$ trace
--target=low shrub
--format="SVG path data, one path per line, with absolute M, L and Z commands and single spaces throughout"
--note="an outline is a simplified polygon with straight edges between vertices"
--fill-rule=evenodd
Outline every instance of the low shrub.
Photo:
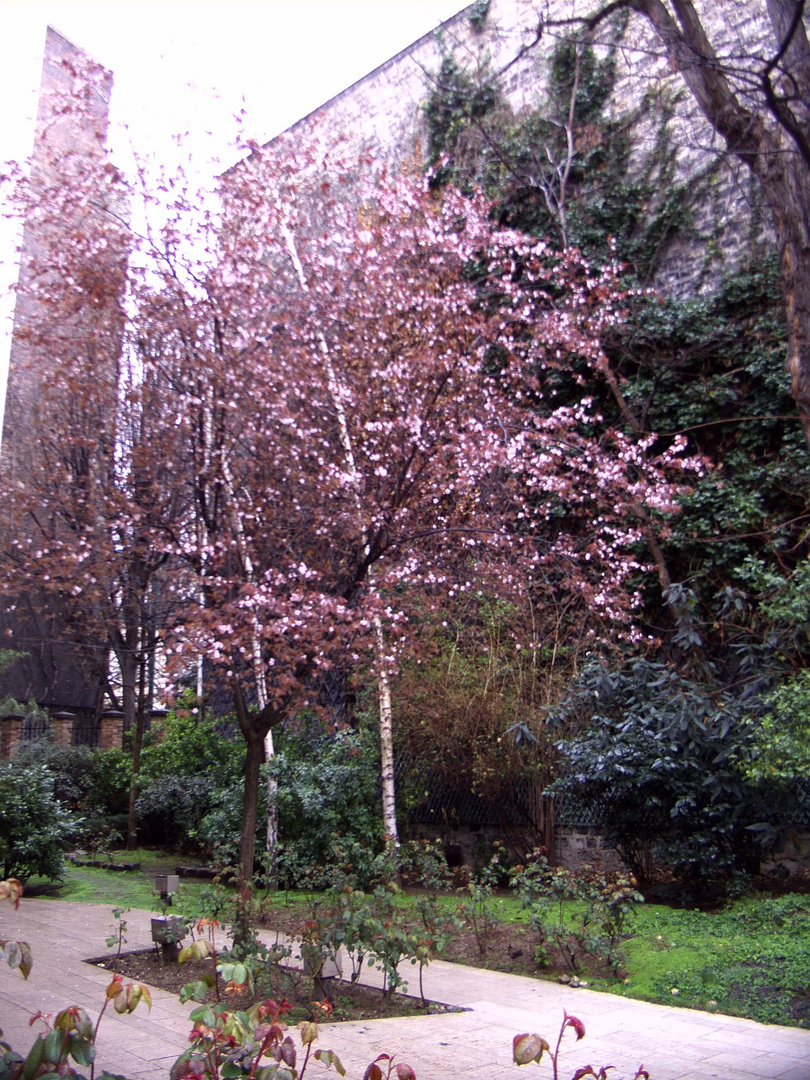
M 280 843 L 279 862 L 282 884 L 289 888 L 327 888 L 331 882 L 333 868 L 342 856 L 332 850 L 336 836 L 344 847 L 356 841 L 366 854 L 355 861 L 363 887 L 369 883 L 361 866 L 371 866 L 376 852 L 382 847 L 382 829 L 379 808 L 379 783 L 378 762 L 372 739 L 364 733 L 345 731 L 325 735 L 319 726 L 309 730 L 298 726 L 278 734 L 278 752 L 263 768 L 257 817 L 257 853 L 264 848 L 269 777 L 276 781 Z M 217 847 L 219 860 L 231 866 L 237 862 L 241 824 L 243 784 L 241 778 L 213 792 L 193 835 L 210 851 Z
M 16 878 L 24 882 L 34 874 L 49 878 L 59 878 L 62 874 L 65 845 L 76 830 L 77 821 L 54 795 L 54 778 L 45 765 L 34 765 L 22 770 L 16 762 L 0 765 L 0 874 L 4 879 Z
M 282 732 L 277 755 L 269 766 L 277 780 L 280 833 L 288 852 L 293 852 L 296 865 L 329 867 L 334 835 L 340 835 L 346 845 L 356 839 L 363 848 L 372 853 L 382 847 L 383 833 L 379 808 L 379 773 L 378 756 L 372 738 L 365 732 L 342 731 L 332 735 L 316 733 Z M 295 867 L 291 858 L 287 865 L 292 884 L 297 884 Z
M 131 756 L 120 750 L 94 750 L 87 746 L 76 746 L 41 739 L 23 743 L 15 755 L 14 760 L 18 768 L 25 770 L 33 766 L 46 766 L 53 779 L 55 797 L 69 810 L 98 818 L 127 812 L 131 770 Z
M 166 775 L 152 780 L 141 792 L 137 799 L 135 807 L 139 834 L 142 840 L 163 843 L 169 840 L 176 845 L 183 845 L 198 839 L 202 823 L 217 797 L 214 779 L 204 774 L 191 776 Z
M 225 788 L 244 774 L 245 744 L 235 723 L 227 718 L 211 719 L 198 717 L 196 710 L 181 707 L 172 711 L 147 735 L 141 757 L 140 767 L 143 777 L 152 780 L 167 776 L 195 777 L 204 774 L 216 788 Z

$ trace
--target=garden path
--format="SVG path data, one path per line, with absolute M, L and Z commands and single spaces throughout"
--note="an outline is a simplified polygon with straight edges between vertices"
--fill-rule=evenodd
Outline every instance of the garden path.
M 411 1064 L 419 1080 L 504 1080 L 518 1076 L 511 1058 L 511 1039 L 517 1032 L 536 1031 L 553 1042 L 565 1008 L 585 1023 L 587 1038 L 577 1045 L 568 1031 L 562 1057 L 561 1076 L 566 1078 L 582 1065 L 614 1064 L 611 1080 L 630 1080 L 641 1063 L 655 1080 L 810 1080 L 810 1031 L 759 1024 L 749 1020 L 656 1005 L 512 975 L 435 962 L 425 972 L 425 993 L 433 999 L 465 1008 L 464 1012 L 333 1025 L 322 1028 L 319 1046 L 336 1050 L 351 1077 L 360 1078 L 368 1062 L 383 1051 Z M 14 1047 L 27 1049 L 31 1041 L 30 1015 L 36 1011 L 55 1012 L 67 1004 L 78 1004 L 97 1017 L 109 975 L 83 960 L 102 953 L 113 922 L 108 906 L 24 898 L 17 912 L 7 903 L 0 905 L 0 937 L 27 940 L 34 951 L 34 968 L 28 981 L 4 966 L 0 970 L 0 1027 Z M 102 1022 L 98 1043 L 98 1066 L 140 1080 L 166 1080 L 171 1063 L 186 1046 L 191 1004 L 181 1005 L 175 996 L 155 989 L 152 1009 L 121 1018 L 110 1010 Z M 149 912 L 132 910 L 128 915 L 127 949 L 149 947 Z M 549 1075 L 545 1060 L 540 1074 L 526 1068 L 527 1078 Z M 314 1063 L 310 1080 L 329 1075 Z

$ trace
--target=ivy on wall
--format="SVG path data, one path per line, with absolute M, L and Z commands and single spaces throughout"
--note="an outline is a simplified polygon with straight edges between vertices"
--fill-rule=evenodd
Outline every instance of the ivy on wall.
M 648 286 L 665 265 L 693 283 L 687 296 L 640 295 L 630 302 L 627 322 L 604 343 L 624 412 L 606 381 L 597 381 L 584 365 L 544 374 L 547 408 L 581 400 L 584 391 L 594 399 L 606 428 L 627 428 L 630 414 L 636 434 L 660 433 L 659 446 L 683 433 L 710 466 L 685 499 L 671 534 L 659 537 L 673 583 L 664 593 L 653 574 L 641 575 L 650 632 L 659 638 L 663 655 L 711 680 L 750 688 L 764 686 L 782 670 L 802 668 L 810 658 L 810 605 L 806 565 L 810 532 L 810 464 L 784 372 L 785 332 L 781 315 L 775 255 L 761 237 L 761 203 L 752 187 L 749 220 L 741 229 L 734 265 L 725 265 L 723 249 L 722 159 L 715 157 L 686 179 L 679 173 L 678 97 L 662 89 L 623 110 L 616 107 L 616 54 L 625 33 L 626 18 L 612 21 L 607 46 L 598 51 L 578 40 L 561 41 L 537 71 L 536 108 L 516 114 L 498 88 L 484 58 L 476 69 L 463 67 L 446 49 L 425 107 L 432 182 L 483 188 L 494 201 L 500 222 L 560 244 L 563 239 L 597 264 L 620 259 L 628 287 Z

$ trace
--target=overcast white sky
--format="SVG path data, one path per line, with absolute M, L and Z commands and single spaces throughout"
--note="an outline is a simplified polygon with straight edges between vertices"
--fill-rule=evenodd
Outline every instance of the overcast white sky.
M 466 5 L 458 0 L 0 0 L 0 162 L 25 159 L 30 154 L 46 27 L 50 24 L 114 73 L 110 141 L 117 164 L 125 168 L 128 141 L 140 155 L 152 154 L 168 166 L 178 163 L 180 152 L 172 136 L 189 132 L 183 155 L 192 150 L 201 174 L 231 161 L 229 147 L 238 132 L 233 116 L 245 108 L 245 134 L 263 141 L 277 134 Z M 13 236 L 0 230 L 0 426 L 12 306 L 8 288 L 16 277 Z

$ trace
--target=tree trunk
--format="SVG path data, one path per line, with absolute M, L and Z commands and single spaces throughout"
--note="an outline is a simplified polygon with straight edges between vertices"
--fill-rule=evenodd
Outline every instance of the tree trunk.
M 253 875 L 255 838 L 259 792 L 260 770 L 264 754 L 263 739 L 254 735 L 247 740 L 247 750 L 245 768 L 245 777 L 239 863 L 239 875 L 240 887 L 249 883 Z
M 774 213 L 777 237 L 780 250 L 781 281 L 788 331 L 788 350 L 787 365 L 791 380 L 791 393 L 796 402 L 806 438 L 810 445 L 810 169 L 800 170 L 796 162 L 770 167 L 764 162 L 760 175 L 763 191 Z
M 141 655 L 140 662 L 140 684 L 133 738 L 132 773 L 129 797 L 127 834 L 126 839 L 126 850 L 133 850 L 136 845 L 136 828 L 135 807 L 137 798 L 140 766 L 140 760 L 145 724 L 145 679 L 146 669 L 145 658 Z
M 393 718 L 390 677 L 385 663 L 385 647 L 383 627 L 380 617 L 375 616 L 375 633 L 378 669 L 379 720 L 380 728 L 382 805 L 384 833 L 387 839 L 396 843 L 398 839 L 398 832 L 396 811 L 393 736 Z
M 279 836 L 278 813 L 278 783 L 275 776 L 270 775 L 268 770 L 267 787 L 266 874 L 266 884 L 269 889 L 278 889 L 278 848 Z M 274 743 L 272 729 L 264 736 L 264 761 L 269 762 L 274 758 Z
M 810 442 L 810 145 L 808 138 L 810 78 L 810 48 L 802 19 L 795 0 L 767 0 L 774 33 L 773 59 L 763 67 L 761 105 L 750 107 L 740 101 L 720 63 L 691 0 L 671 0 L 678 23 L 660 0 L 620 0 L 607 6 L 589 22 L 593 28 L 609 10 L 625 5 L 641 13 L 650 21 L 708 121 L 725 140 L 730 151 L 759 178 L 765 198 L 773 214 L 781 265 L 781 280 L 788 330 L 788 366 L 793 394 L 808 446 Z M 781 98 L 782 90 L 772 85 L 771 76 L 777 70 L 787 71 L 792 83 L 791 94 Z M 788 42 L 791 26 L 794 34 Z
M 125 733 L 130 732 L 133 738 L 133 752 L 132 771 L 129 796 L 129 809 L 126 842 L 127 851 L 135 847 L 135 814 L 134 809 L 137 793 L 140 745 L 138 741 L 138 715 L 136 695 L 136 673 L 137 667 L 135 651 L 128 639 L 116 652 L 122 679 L 122 710 L 124 714 L 123 725 Z M 137 743 L 138 761 L 134 758 Z
M 235 680 L 232 687 L 237 718 L 241 730 L 247 744 L 239 866 L 239 888 L 248 887 L 253 874 L 260 777 L 260 768 L 264 759 L 265 741 L 271 730 L 284 717 L 271 705 L 267 705 L 257 713 L 250 714 L 240 686 Z

